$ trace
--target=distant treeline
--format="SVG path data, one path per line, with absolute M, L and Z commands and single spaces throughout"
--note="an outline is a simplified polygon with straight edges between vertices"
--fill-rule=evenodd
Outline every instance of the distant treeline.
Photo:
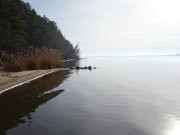
M 79 49 L 77 44 L 74 48 L 73 46 L 63 35 L 60 30 L 57 26 L 55 22 L 48 19 L 47 17 L 38 15 L 34 9 L 32 9 L 29 3 L 26 3 L 21 0 L 0 0 L 0 49 L 6 51 L 13 52 L 17 50 L 17 48 L 26 47 L 32 46 L 36 48 L 46 47 L 54 49 L 57 49 L 61 51 L 63 55 L 63 58 L 68 59 L 75 58 L 73 59 L 78 59 L 79 57 Z

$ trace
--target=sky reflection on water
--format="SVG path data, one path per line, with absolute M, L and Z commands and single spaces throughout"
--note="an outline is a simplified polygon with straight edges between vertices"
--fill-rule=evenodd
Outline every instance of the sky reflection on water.
M 36 107 L 35 111 L 31 112 L 31 118 L 33 122 L 28 126 L 22 123 L 15 126 L 6 131 L 7 135 L 11 135 L 15 134 L 22 135 L 36 135 L 40 134 L 49 135 L 49 134 L 54 135 L 60 134 L 69 135 L 96 135 L 157 135 L 179 135 L 180 123 L 180 86 L 179 82 L 180 76 L 180 57 L 110 57 L 94 57 L 86 59 L 80 61 L 80 66 L 89 66 L 89 65 L 97 67 L 97 69 L 92 71 L 86 70 L 70 70 L 71 74 L 68 72 L 60 76 L 64 76 L 67 78 L 62 82 L 63 79 L 51 88 L 42 94 L 47 94 L 57 90 L 65 90 L 62 94 L 58 94 L 46 102 Z M 53 82 L 56 82 L 59 77 L 55 75 L 52 79 L 48 79 L 47 82 L 42 83 L 42 85 L 49 85 Z
M 180 135 L 180 120 L 177 118 L 171 115 L 169 115 L 167 114 L 165 118 L 167 119 L 167 124 L 165 128 L 167 130 L 164 131 L 164 135 Z

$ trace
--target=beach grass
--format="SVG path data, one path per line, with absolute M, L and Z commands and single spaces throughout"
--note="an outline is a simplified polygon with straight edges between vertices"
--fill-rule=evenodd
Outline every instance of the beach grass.
M 53 49 L 52 49 L 45 47 L 41 48 L 37 48 L 29 47 L 31 48 L 22 49 L 19 51 L 15 53 L 11 54 L 6 54 L 6 61 L 4 65 L 5 70 L 10 71 L 15 71 L 13 72 L 20 71 L 31 70 L 46 69 L 59 68 L 64 66 L 63 61 L 62 55 L 60 51 Z

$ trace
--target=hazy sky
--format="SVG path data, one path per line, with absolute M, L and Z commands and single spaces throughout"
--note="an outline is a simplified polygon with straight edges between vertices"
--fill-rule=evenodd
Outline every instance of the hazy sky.
M 180 0 L 24 0 L 25 2 L 29 2 L 39 15 L 45 15 L 51 20 L 55 21 L 65 37 L 69 40 L 75 45 L 79 40 L 81 51 L 82 56 L 90 55 L 122 55 L 145 54 L 163 54 L 180 53 L 180 7 Z

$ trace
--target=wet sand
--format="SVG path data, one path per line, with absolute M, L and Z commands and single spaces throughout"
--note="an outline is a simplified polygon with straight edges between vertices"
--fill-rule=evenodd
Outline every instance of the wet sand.
M 61 68 L 56 68 L 56 69 L 40 70 L 34 70 L 19 72 L 0 72 L 0 94 L 15 87 L 22 85 L 25 83 L 27 83 L 33 80 L 41 77 L 47 74 L 49 74 L 53 72 L 56 72 L 62 70 L 66 70 Z

